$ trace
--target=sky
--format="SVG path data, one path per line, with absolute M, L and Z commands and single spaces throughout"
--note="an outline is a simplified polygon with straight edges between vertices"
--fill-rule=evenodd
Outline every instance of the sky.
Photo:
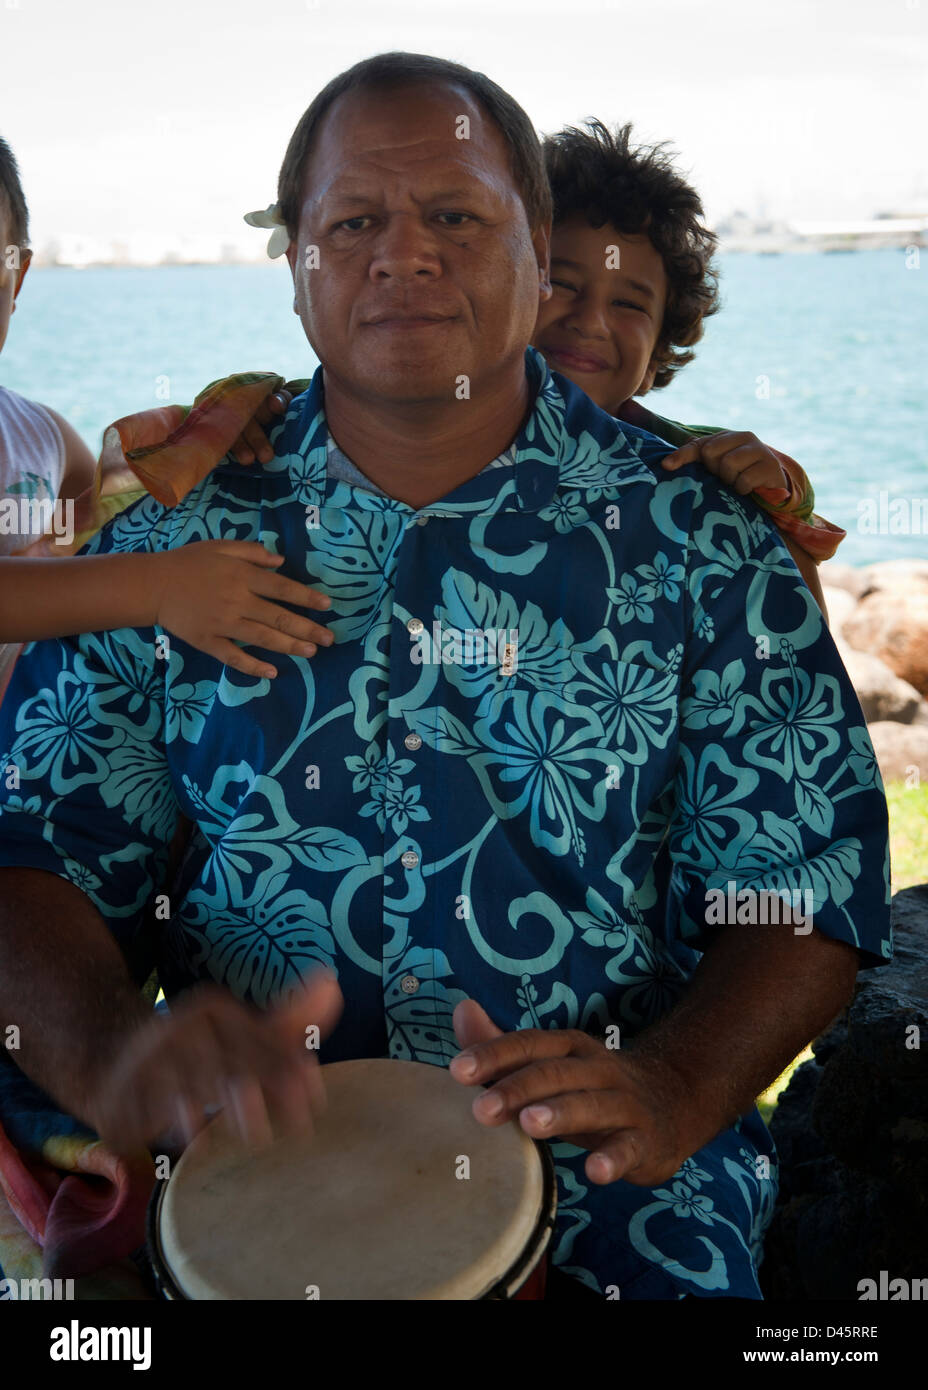
M 245 227 L 242 215 L 275 201 L 278 169 L 292 129 L 318 90 L 333 76 L 363 57 L 391 49 L 433 53 L 484 71 L 523 104 L 541 134 L 595 115 L 610 125 L 631 120 L 641 141 L 669 140 L 702 196 L 712 224 L 739 208 L 754 216 L 806 220 L 869 217 L 880 211 L 928 210 L 928 0 L 569 0 L 205 0 L 0 0 L 0 132 L 18 157 L 30 210 L 33 247 L 66 237 L 166 247 L 229 243 L 255 256 L 263 253 L 267 233 Z

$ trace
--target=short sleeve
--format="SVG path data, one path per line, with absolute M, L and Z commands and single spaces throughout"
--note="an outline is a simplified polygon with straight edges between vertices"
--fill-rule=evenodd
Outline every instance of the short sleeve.
M 682 675 L 679 751 L 668 845 L 672 865 L 669 913 L 677 914 L 677 936 L 698 949 L 705 949 L 708 931 L 734 921 L 750 926 L 751 912 L 765 912 L 757 893 L 777 893 L 794 920 L 783 928 L 807 935 L 807 925 L 861 950 L 861 968 L 885 963 L 891 955 L 888 813 L 883 786 L 861 707 L 822 614 L 776 532 L 750 499 L 738 499 L 708 478 L 693 514 L 688 546 L 686 595 L 688 636 Z
M 141 923 L 148 897 L 161 883 L 179 810 L 170 779 L 163 736 L 164 661 L 158 657 L 154 629 L 126 629 L 32 642 L 21 653 L 0 710 L 0 865 L 45 869 L 71 881 L 92 900 L 122 947 L 129 948 Z M 163 506 L 146 497 L 98 532 L 80 554 L 167 549 L 169 528 Z

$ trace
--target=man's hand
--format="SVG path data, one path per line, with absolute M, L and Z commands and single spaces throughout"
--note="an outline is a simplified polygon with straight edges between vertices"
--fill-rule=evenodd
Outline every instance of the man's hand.
M 198 986 L 176 1004 L 167 1017 L 157 1015 L 128 1036 L 115 1062 L 104 1061 L 90 1080 L 86 1112 L 103 1141 L 120 1153 L 129 1153 L 180 1126 L 188 1140 L 204 1125 L 204 1108 L 223 1103 L 231 1129 L 249 1144 L 266 1145 L 278 1134 L 311 1133 L 314 1114 L 324 1110 L 324 1089 L 316 1051 L 307 1045 L 309 1025 L 317 1025 L 320 1040 L 330 1033 L 341 1013 L 343 1000 L 335 975 L 318 969 L 293 999 L 265 1013 L 237 1001 L 228 991 L 213 985 Z
M 698 460 L 721 481 L 741 495 L 745 495 L 759 488 L 769 489 L 774 494 L 769 501 L 783 501 L 790 496 L 789 479 L 775 454 L 751 432 L 723 432 L 696 439 L 667 455 L 662 461 L 662 466 L 672 470 Z
M 251 464 L 257 459 L 263 463 L 269 463 L 275 455 L 267 436 L 265 427 L 275 419 L 285 414 L 292 398 L 291 393 L 284 388 L 280 388 L 277 392 L 265 399 L 245 426 L 229 452 L 240 464 Z
M 593 1151 L 584 1164 L 588 1180 L 603 1185 L 621 1178 L 634 1185 L 651 1187 L 670 1179 L 699 1144 L 687 1147 L 688 1092 L 681 1080 L 655 1060 L 607 1049 L 604 1043 L 579 1030 L 521 1030 L 504 1034 L 473 999 L 459 1003 L 453 1017 L 456 1036 L 464 1051 L 451 1061 L 450 1074 L 462 1084 L 491 1086 L 474 1101 L 473 1112 L 479 1122 L 493 1128 L 517 1117 L 523 1130 L 535 1139 L 559 1139 Z

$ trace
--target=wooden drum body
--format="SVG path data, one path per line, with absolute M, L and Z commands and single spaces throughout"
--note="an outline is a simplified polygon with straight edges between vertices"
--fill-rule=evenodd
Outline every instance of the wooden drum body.
M 230 1137 L 215 1120 L 188 1146 L 171 1176 L 153 1192 L 148 1215 L 149 1253 L 159 1294 L 169 1299 L 474 1299 L 543 1298 L 546 1254 L 556 1211 L 556 1182 L 550 1152 L 523 1132 L 515 1121 L 498 1128 L 483 1127 L 470 1110 L 479 1088 L 463 1087 L 442 1067 L 384 1059 L 368 1059 L 324 1065 L 327 1107 L 311 1138 L 283 1139 L 255 1153 Z

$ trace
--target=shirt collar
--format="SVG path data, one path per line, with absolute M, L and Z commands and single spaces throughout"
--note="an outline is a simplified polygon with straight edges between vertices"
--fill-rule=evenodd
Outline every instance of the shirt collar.
M 327 453 L 327 464 L 329 479 L 333 474 L 343 481 L 383 496 L 383 489 L 365 476 L 341 449 L 328 430 L 326 443 Z M 515 465 L 515 453 L 514 444 L 510 446 L 484 467 L 483 472 L 489 469 Z
M 283 421 L 268 433 L 275 450 L 275 459 L 261 468 L 263 477 L 271 487 L 276 476 L 281 494 L 289 493 L 300 505 L 322 507 L 338 488 L 347 489 L 352 506 L 364 510 L 395 510 L 415 515 L 467 516 L 503 511 L 539 512 L 553 499 L 563 466 L 596 445 L 609 450 L 613 464 L 627 462 L 640 470 L 638 452 L 623 439 L 619 424 L 599 408 L 567 378 L 551 373 L 543 356 L 530 345 L 524 355 L 532 405 L 513 444 L 497 461 L 501 466 L 485 469 L 433 504 L 416 510 L 407 504 L 348 484 L 328 474 L 329 432 L 324 410 L 323 367 L 317 368 L 306 391 L 292 401 Z M 222 471 L 245 472 L 242 465 L 224 465 Z

